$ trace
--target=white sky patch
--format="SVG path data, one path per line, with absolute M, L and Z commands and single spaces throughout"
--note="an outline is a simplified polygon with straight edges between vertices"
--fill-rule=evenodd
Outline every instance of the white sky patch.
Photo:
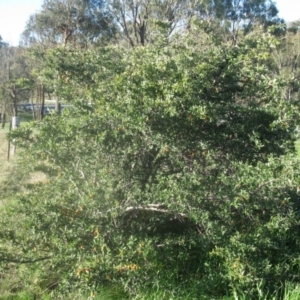
M 279 17 L 283 18 L 284 20 L 288 22 L 295 21 L 300 19 L 300 0 L 276 0 L 274 1 L 279 11 Z
M 7 42 L 11 45 L 16 46 L 19 44 L 20 35 L 24 31 L 26 23 L 28 20 L 30 15 L 40 10 L 43 2 L 43 0 L 0 0 L 0 35 L 2 36 L 3 40 Z

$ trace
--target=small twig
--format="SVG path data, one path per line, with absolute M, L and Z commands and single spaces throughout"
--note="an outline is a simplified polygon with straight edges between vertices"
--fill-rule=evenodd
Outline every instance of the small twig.
M 49 259 L 52 257 L 50 256 L 46 256 L 48 257 L 44 257 L 35 259 L 19 259 L 21 260 L 15 259 L 1 258 L 0 257 L 0 261 L 15 263 L 25 264 L 29 263 L 33 263 Z
M 189 217 L 185 214 L 181 213 L 175 213 L 166 209 L 163 209 L 164 206 L 160 204 L 150 204 L 146 206 L 131 206 L 126 208 L 125 211 L 126 212 L 139 211 L 164 213 L 171 214 L 175 214 L 177 218 L 178 217 L 186 218 Z
M 250 193 L 250 194 L 254 194 L 255 193 L 259 190 L 264 186 L 279 180 L 282 180 L 279 178 L 275 179 L 273 179 L 265 182 L 261 184 L 255 189 L 251 192 Z

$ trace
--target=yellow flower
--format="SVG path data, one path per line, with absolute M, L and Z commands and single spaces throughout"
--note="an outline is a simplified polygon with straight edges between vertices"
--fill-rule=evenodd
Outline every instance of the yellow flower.
M 134 271 L 140 268 L 139 267 L 139 266 L 135 264 L 126 264 L 128 265 L 120 266 L 116 267 L 116 268 L 119 272 L 124 271 Z
M 169 152 L 169 148 L 168 147 L 164 147 L 166 148 L 163 148 L 162 152 L 164 153 L 168 153 Z

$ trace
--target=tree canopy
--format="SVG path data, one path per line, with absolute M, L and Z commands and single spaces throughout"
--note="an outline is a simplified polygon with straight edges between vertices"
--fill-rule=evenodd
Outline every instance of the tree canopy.
M 27 23 L 26 28 L 23 34 L 24 43 L 34 44 L 38 42 L 47 45 L 55 45 L 60 44 L 64 45 L 71 44 L 74 46 L 85 47 L 100 40 L 103 41 L 111 39 L 115 35 L 116 28 L 110 15 L 106 8 L 105 3 L 101 1 L 71 0 L 46 0 L 43 4 L 41 12 L 32 15 Z

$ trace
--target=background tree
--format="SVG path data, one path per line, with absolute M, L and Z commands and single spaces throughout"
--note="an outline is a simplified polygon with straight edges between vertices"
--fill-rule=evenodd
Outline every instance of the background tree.
M 117 0 L 110 1 L 108 6 L 116 21 L 120 26 L 122 37 L 125 38 L 130 46 L 139 45 L 144 45 L 155 40 L 158 32 L 163 32 L 167 38 L 174 33 L 178 33 L 186 31 L 191 28 L 191 22 L 196 22 L 200 23 L 207 33 L 214 31 L 215 33 L 219 31 L 221 36 L 236 40 L 239 32 L 246 33 L 259 24 L 266 27 L 272 24 L 276 24 L 282 22 L 277 16 L 278 12 L 274 3 L 268 0 L 248 1 L 203 1 L 199 0 L 189 1 L 182 0 L 150 1 L 137 1 Z
M 4 41 L 3 40 L 0 34 L 0 48 L 4 46 L 7 46 L 7 43 Z
M 202 23 L 203 28 L 208 32 L 221 30 L 220 35 L 226 33 L 226 37 L 230 37 L 235 42 L 241 32 L 244 34 L 249 32 L 258 25 L 263 25 L 265 28 L 271 25 L 283 23 L 283 20 L 277 16 L 278 12 L 275 3 L 271 0 L 257 0 L 253 1 L 247 0 L 238 1 L 240 0 L 219 1 L 201 0 L 195 2 L 194 7 L 195 7 L 194 14 Z
M 281 42 L 281 46 L 274 53 L 274 64 L 276 72 L 278 75 L 289 80 L 290 83 L 286 91 L 286 99 L 290 101 L 299 101 L 299 83 L 300 75 L 298 66 L 300 61 L 300 46 L 299 39 L 300 35 L 299 28 L 299 21 L 288 23 L 286 33 L 282 38 Z
M 41 12 L 35 14 L 30 17 L 23 35 L 23 44 L 29 44 L 40 43 L 44 45 L 57 45 L 61 44 L 65 46 L 68 44 L 74 47 L 86 47 L 97 42 L 104 42 L 112 39 L 115 33 L 116 29 L 111 17 L 107 11 L 105 6 L 105 2 L 93 0 L 45 0 L 43 4 Z
M 1 60 L 0 87 L 2 91 L 2 95 L 4 103 L 3 107 L 6 113 L 8 110 L 12 116 L 18 116 L 18 104 L 22 101 L 28 101 L 30 96 L 30 92 L 32 88 L 32 80 L 30 74 L 30 68 L 27 61 L 24 55 L 24 50 L 14 47 L 6 46 L 1 48 L 0 52 L 1 54 Z
M 41 12 L 31 16 L 23 34 L 23 43 L 34 43 L 38 41 L 45 45 L 69 44 L 75 46 L 86 47 L 97 42 L 106 42 L 114 40 L 118 32 L 120 42 L 125 40 L 130 46 L 141 45 L 154 42 L 162 33 L 167 39 L 173 34 L 188 31 L 191 26 L 191 22 L 199 22 L 207 32 L 220 32 L 219 36 L 225 38 L 237 39 L 239 30 L 247 34 L 255 25 L 262 24 L 266 27 L 273 24 L 282 22 L 277 17 L 278 12 L 273 2 L 269 0 L 219 1 L 211 1 L 195 0 L 191 1 L 181 0 L 144 0 L 140 1 L 116 0 L 103 1 L 95 0 L 45 0 Z
M 176 31 L 185 26 L 189 15 L 188 12 L 190 8 L 190 2 L 183 0 L 173 0 L 159 1 L 161 0 L 139 1 L 116 0 L 114 1 L 110 1 L 108 6 L 114 18 L 120 27 L 121 39 L 124 38 L 130 46 L 140 45 L 144 45 L 155 40 L 158 32 L 163 31 L 167 37 Z

